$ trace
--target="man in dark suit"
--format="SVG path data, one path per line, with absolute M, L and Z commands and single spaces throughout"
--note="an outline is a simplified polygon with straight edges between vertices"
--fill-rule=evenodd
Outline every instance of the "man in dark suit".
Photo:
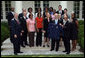
M 11 19 L 15 18 L 14 17 L 14 8 L 12 6 L 11 10 L 7 15 L 8 24 L 10 27 L 10 23 Z
M 60 32 L 63 32 L 62 28 L 59 24 L 59 19 L 58 21 L 57 14 L 55 18 L 57 19 L 53 20 L 53 22 L 49 24 L 48 29 L 48 35 L 49 33 L 48 37 L 51 38 L 51 50 L 50 51 L 54 50 L 55 44 L 56 42 L 56 51 L 58 51 L 59 47 L 60 36 Z
M 64 14 L 64 10 L 62 10 L 62 6 L 60 5 L 59 4 L 58 9 L 59 9 L 56 13 L 63 15 Z
M 23 12 L 19 14 L 18 19 L 19 17 L 20 24 L 22 28 L 23 32 L 23 34 L 21 38 L 21 46 L 24 47 L 26 46 L 24 45 L 28 45 L 27 40 L 27 30 L 26 21 L 27 17 L 26 16 L 27 12 L 26 14 L 26 9 L 23 8 L 22 10 Z
M 14 17 L 10 22 L 10 26 L 11 34 L 10 33 L 11 37 L 11 42 L 13 43 L 14 53 L 16 56 L 17 54 L 18 53 L 24 53 L 20 51 L 20 42 L 22 34 L 22 29 L 18 20 L 18 14 L 16 13 L 15 12 Z
M 11 32 L 10 27 L 10 23 L 11 21 L 14 17 L 14 8 L 12 6 L 11 10 L 7 15 L 8 24 L 10 32 Z M 11 41 L 11 36 L 10 39 Z
M 62 52 L 68 52 L 65 54 L 69 54 L 70 52 L 70 24 L 69 23 L 67 14 L 64 14 L 64 20 L 63 21 L 64 25 L 62 25 L 64 33 L 63 42 L 64 40 L 65 51 Z

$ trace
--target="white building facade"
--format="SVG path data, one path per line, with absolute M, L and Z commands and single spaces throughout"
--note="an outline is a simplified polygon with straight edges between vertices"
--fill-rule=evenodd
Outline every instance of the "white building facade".
M 11 7 L 14 7 L 15 8 L 15 12 L 20 13 L 22 12 L 22 8 L 26 8 L 28 10 L 29 7 L 32 7 L 34 14 L 39 6 L 40 8 L 41 6 L 42 11 L 44 11 L 44 8 L 47 7 L 52 7 L 57 10 L 58 10 L 58 5 L 62 5 L 62 7 L 63 11 L 65 7 L 66 8 L 68 9 L 68 12 L 70 15 L 73 10 L 74 12 L 75 10 L 77 19 L 83 20 L 84 18 L 84 2 L 82 1 L 1 1 L 1 21 L 7 21 L 6 18 L 7 14 L 10 10 Z

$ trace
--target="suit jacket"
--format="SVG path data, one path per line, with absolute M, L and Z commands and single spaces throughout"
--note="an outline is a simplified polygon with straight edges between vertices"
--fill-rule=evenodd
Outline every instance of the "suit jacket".
M 23 13 L 20 13 L 18 17 L 18 18 L 20 22 L 20 26 L 21 24 L 22 30 L 23 30 L 27 32 L 26 20 L 26 19 L 28 19 L 23 17 Z
M 48 37 L 52 39 L 56 39 L 59 40 L 60 38 L 60 32 L 63 32 L 63 30 L 61 26 L 59 24 L 59 20 L 57 24 L 55 24 L 55 19 L 53 22 L 48 25 Z
M 51 18 L 49 23 L 47 19 L 48 18 L 44 19 L 43 23 L 44 27 L 43 28 L 46 32 L 48 29 L 48 24 L 52 22 Z
M 69 21 L 67 21 L 63 28 L 64 33 L 64 37 L 67 37 L 69 40 L 70 34 L 70 25 Z
M 12 19 L 10 23 L 11 28 L 10 26 L 11 32 L 10 36 L 11 34 L 11 38 L 10 38 L 12 43 L 14 43 L 16 40 L 14 37 L 15 33 L 17 36 L 17 40 L 19 40 L 20 38 L 20 34 L 22 29 L 21 28 L 20 23 L 19 25 L 15 19 Z
M 46 13 L 44 11 L 43 13 L 43 17 L 45 18 L 46 17 Z
M 60 22 L 63 26 L 63 19 L 59 19 L 59 24 Z
M 65 14 L 64 13 L 64 10 L 62 10 L 62 14 L 61 15 Z M 59 15 L 59 10 L 55 13 L 58 13 Z
M 11 12 L 10 11 L 7 15 L 8 24 L 10 27 L 10 22 L 14 17 L 13 13 Z

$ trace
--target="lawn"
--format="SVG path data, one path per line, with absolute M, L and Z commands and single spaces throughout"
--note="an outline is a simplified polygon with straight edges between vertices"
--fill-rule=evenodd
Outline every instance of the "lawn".
M 5 55 L 0 57 L 84 57 L 84 54 L 75 54 L 77 55 L 71 54 L 68 55 L 64 54 L 66 55 L 62 54 L 58 55 L 54 54 L 56 55 Z

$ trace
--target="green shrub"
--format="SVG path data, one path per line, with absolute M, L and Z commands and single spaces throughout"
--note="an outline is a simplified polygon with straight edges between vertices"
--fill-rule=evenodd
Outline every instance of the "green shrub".
M 7 22 L 1 22 L 1 45 L 2 43 L 2 42 L 8 38 L 10 33 L 9 34 L 9 30 Z
M 79 20 L 79 25 L 83 25 L 82 24 L 84 25 L 84 20 Z
M 84 37 L 82 37 L 81 40 L 81 48 L 85 49 L 84 48 Z
M 4 22 L 6 21 L 2 22 L 1 21 L 1 26 L 5 26 L 8 30 L 9 29 L 8 24 L 8 22 Z
M 78 42 L 82 50 L 83 49 L 84 51 L 84 21 L 83 20 L 79 20 L 79 27 L 78 32 L 79 30 L 78 35 Z
M 84 37 L 84 25 L 79 25 L 79 29 L 78 38 Z

